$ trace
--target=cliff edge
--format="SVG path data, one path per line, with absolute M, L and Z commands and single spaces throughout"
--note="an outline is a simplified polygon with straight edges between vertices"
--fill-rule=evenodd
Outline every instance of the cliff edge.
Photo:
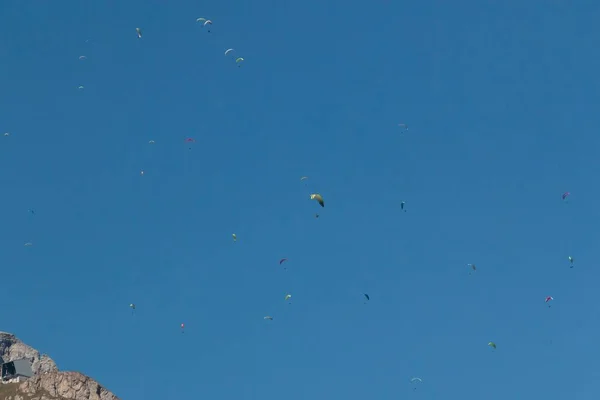
M 25 359 L 31 363 L 31 369 L 33 376 L 10 382 L 4 382 L 0 384 L 0 400 L 119 400 L 116 396 L 103 387 L 96 381 L 78 372 L 59 371 L 54 361 L 49 357 L 24 343 L 13 335 L 5 332 L 0 332 L 0 363 L 5 364 L 16 360 Z

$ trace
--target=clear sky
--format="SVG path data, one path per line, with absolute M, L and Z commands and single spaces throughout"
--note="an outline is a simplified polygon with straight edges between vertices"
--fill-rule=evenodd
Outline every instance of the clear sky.
M 0 1 L 0 135 L 0 176 L 0 255 L 2 298 L 0 327 L 55 358 L 60 368 L 87 373 L 125 400 L 206 399 L 504 399 L 586 400 L 600 397 L 598 285 L 600 138 L 598 134 L 600 5 L 597 1 L 344 1 L 340 0 L 195 2 L 149 0 L 32 2 L 9 0 Z M 245 60 L 241 67 L 223 53 L 228 47 Z M 195 20 L 201 16 L 214 21 L 210 34 Z M 325 209 L 308 198 L 314 191 L 324 195 Z M 409 380 L 414 376 L 424 379 L 415 391 Z M 564 191 L 573 193 L 566 203 L 560 199 Z M 552 308 L 543 301 L 553 295 Z M 469 275 L 469 262 L 478 268 Z

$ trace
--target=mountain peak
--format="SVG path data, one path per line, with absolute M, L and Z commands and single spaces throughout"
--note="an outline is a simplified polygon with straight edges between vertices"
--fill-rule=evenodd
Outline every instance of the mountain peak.
M 107 390 L 94 380 L 78 372 L 59 371 L 55 363 L 51 358 L 19 340 L 15 335 L 0 331 L 0 363 L 2 367 L 2 382 L 0 386 L 0 400 L 23 400 L 27 399 L 50 400 L 119 400 L 116 396 Z

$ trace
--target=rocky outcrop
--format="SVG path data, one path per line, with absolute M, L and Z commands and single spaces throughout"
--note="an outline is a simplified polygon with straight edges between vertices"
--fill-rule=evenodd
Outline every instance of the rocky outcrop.
M 27 345 L 18 339 L 14 335 L 4 332 L 0 332 L 0 357 L 6 362 L 14 361 L 15 360 L 25 358 L 29 359 L 32 363 L 32 369 L 35 374 L 44 374 L 42 373 L 57 371 L 58 369 L 54 361 L 46 355 L 42 355 L 35 349 Z
M 95 381 L 88 377 L 78 372 L 53 372 L 34 377 L 19 384 L 19 392 L 31 398 L 39 394 L 44 394 L 48 399 L 75 400 L 119 400 L 116 396 L 101 386 Z
M 92 379 L 78 372 L 65 372 L 59 371 L 54 361 L 46 355 L 41 355 L 38 351 L 22 342 L 13 335 L 8 333 L 0 332 L 0 356 L 4 362 L 8 362 L 24 358 L 29 359 L 32 363 L 33 377 L 17 383 L 0 384 L 0 400 L 119 400 L 116 396 Z

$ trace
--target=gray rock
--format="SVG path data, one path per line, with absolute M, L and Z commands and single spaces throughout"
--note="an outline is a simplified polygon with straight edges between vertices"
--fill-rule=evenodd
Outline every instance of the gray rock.
M 33 377 L 19 383 L 0 384 L 0 400 L 119 400 L 116 396 L 103 387 L 93 379 L 78 372 L 60 372 L 55 363 L 49 356 L 40 354 L 37 350 L 27 345 L 10 333 L 0 332 L 0 357 L 4 363 L 24 358 L 29 359 L 32 363 Z

